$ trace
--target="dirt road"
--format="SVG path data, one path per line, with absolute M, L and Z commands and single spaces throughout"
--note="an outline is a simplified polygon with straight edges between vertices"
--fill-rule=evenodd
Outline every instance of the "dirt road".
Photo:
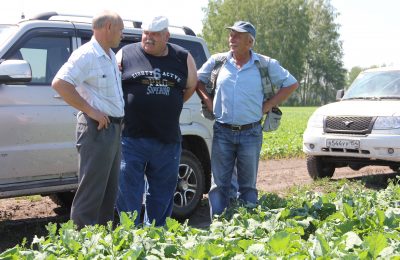
M 3 199 L 0 200 L 0 252 L 21 242 L 24 237 L 27 237 L 29 242 L 35 234 L 41 236 L 48 234 L 44 227 L 48 222 L 62 222 L 68 220 L 68 214 L 67 209 L 60 207 L 51 201 L 49 197 L 38 197 Z M 260 161 L 257 186 L 259 190 L 279 193 L 284 190 L 295 185 L 303 185 L 312 182 L 312 179 L 308 176 L 305 159 L 294 159 L 292 160 L 278 160 Z M 354 171 L 348 168 L 337 169 L 333 178 L 338 179 L 346 177 L 355 177 L 363 175 L 368 175 L 386 173 L 393 173 L 388 167 L 374 167 L 365 167 L 359 171 Z M 206 200 L 189 221 L 189 224 L 199 227 L 206 226 L 210 223 L 208 206 Z
M 277 192 L 296 185 L 302 185 L 314 182 L 308 174 L 306 163 L 306 159 L 293 159 L 291 160 L 273 160 L 260 162 L 257 185 L 258 189 L 261 190 L 271 192 Z M 355 171 L 347 167 L 336 169 L 333 179 L 350 178 L 368 175 L 373 175 L 385 173 L 394 173 L 390 168 L 382 166 L 370 166 L 360 169 L 359 171 Z

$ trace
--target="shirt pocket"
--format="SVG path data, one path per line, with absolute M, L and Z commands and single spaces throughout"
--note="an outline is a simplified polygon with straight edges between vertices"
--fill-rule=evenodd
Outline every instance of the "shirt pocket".
M 113 80 L 111 75 L 104 74 L 99 76 L 102 76 L 98 78 L 98 84 L 100 91 L 101 94 L 105 96 L 110 97 L 115 96 L 115 84 L 116 84 L 115 80 Z
M 89 73 L 91 74 L 89 78 L 90 78 L 89 82 L 88 82 L 99 95 L 106 97 L 111 97 L 115 96 L 115 88 L 116 88 L 115 84 L 117 84 L 113 78 L 111 74 L 106 72 L 100 68 L 96 69 L 94 69 Z

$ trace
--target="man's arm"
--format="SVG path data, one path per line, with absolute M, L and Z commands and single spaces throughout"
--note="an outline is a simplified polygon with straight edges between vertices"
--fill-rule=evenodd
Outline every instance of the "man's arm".
M 197 70 L 196 65 L 194 59 L 190 53 L 189 53 L 187 58 L 188 72 L 188 76 L 187 81 L 186 88 L 184 91 L 183 101 L 186 102 L 193 94 L 196 89 L 197 79 Z
M 209 111 L 212 112 L 213 112 L 213 99 L 209 96 L 207 91 L 205 87 L 205 84 L 199 80 L 197 83 L 196 90 L 196 92 L 202 101 L 206 106 Z
M 273 107 L 277 106 L 287 99 L 288 99 L 291 94 L 297 89 L 299 85 L 298 82 L 295 83 L 287 87 L 284 87 L 280 88 L 278 92 L 270 99 L 266 100 L 263 104 L 263 112 L 264 114 L 271 110 Z
M 103 127 L 107 128 L 110 121 L 106 114 L 94 108 L 87 103 L 80 95 L 76 90 L 75 86 L 66 81 L 54 77 L 52 84 L 53 89 L 55 89 L 64 100 L 66 103 L 88 115 L 91 118 L 95 120 L 99 123 L 98 130 L 102 129 Z

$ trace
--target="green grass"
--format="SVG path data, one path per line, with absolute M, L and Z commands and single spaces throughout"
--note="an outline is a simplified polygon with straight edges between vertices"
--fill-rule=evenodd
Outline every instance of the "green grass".
M 26 196 L 18 197 L 17 196 L 16 201 L 22 200 L 20 201 L 24 200 L 27 200 L 31 202 L 37 202 L 42 200 L 42 196 L 38 195 L 29 195 L 31 196 Z
M 303 133 L 307 125 L 307 122 L 312 113 L 316 110 L 317 107 L 280 107 L 283 113 L 280 126 L 278 130 L 273 132 L 264 133 L 260 159 L 264 160 L 267 159 L 299 158 L 305 157 L 302 149 L 302 139 Z

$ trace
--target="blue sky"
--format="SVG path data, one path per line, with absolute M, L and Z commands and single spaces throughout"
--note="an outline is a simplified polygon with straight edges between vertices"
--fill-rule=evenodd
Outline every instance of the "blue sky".
M 331 0 L 331 4 L 335 7 L 340 14 L 336 21 L 341 25 L 340 32 L 344 50 L 344 63 L 346 68 L 350 69 L 354 66 L 367 67 L 374 65 L 400 65 L 400 20 L 397 13 L 400 9 L 400 0 Z M 164 15 L 168 17 L 171 24 L 189 26 L 197 33 L 201 32 L 203 15 L 202 8 L 207 5 L 208 0 L 118 0 L 111 1 L 99 0 L 14 0 L 6 7 L 2 6 L 0 13 L 0 23 L 9 20 L 14 21 L 18 20 L 22 12 L 28 17 L 39 12 L 50 11 L 55 11 L 63 13 L 92 15 L 103 9 L 111 9 L 121 14 L 124 18 L 141 20 L 156 15 Z

